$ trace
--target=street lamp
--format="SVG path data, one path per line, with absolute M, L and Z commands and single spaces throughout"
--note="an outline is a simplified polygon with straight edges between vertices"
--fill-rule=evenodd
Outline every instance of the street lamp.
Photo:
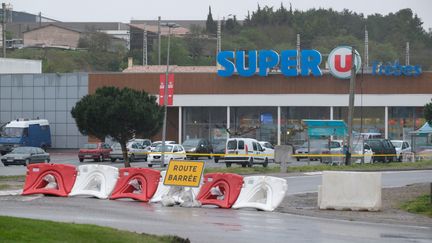
M 164 93 L 164 118 L 163 122 L 162 139 L 162 143 L 161 162 L 161 167 L 165 166 L 164 165 L 165 159 L 165 153 L 166 133 L 167 112 L 168 92 L 168 83 L 169 63 L 170 47 L 170 43 L 171 29 L 179 27 L 180 26 L 175 23 L 165 23 L 160 25 L 169 27 L 168 28 L 168 36 L 167 53 L 166 74 L 165 78 Z

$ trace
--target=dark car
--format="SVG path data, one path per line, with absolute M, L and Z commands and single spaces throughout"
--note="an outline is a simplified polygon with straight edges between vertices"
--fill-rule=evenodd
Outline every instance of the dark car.
M 224 139 L 217 139 L 219 140 L 214 140 L 212 144 L 213 148 L 214 158 L 215 163 L 217 163 L 220 161 L 218 160 L 224 159 L 225 149 L 226 151 L 226 140 Z
M 110 158 L 110 152 L 112 151 L 111 146 L 105 143 L 87 143 L 89 144 L 84 144 L 84 146 L 79 150 L 78 157 L 80 162 L 82 162 L 86 159 L 91 159 L 97 162 L 101 162 L 105 160 Z
M 390 140 L 386 139 L 369 139 L 364 142 L 369 146 L 373 153 L 374 154 L 372 160 L 374 162 L 378 161 L 387 162 L 391 162 L 396 161 L 396 150 Z
M 9 153 L 1 157 L 1 159 L 2 163 L 6 166 L 11 165 L 26 165 L 34 163 L 46 163 L 50 162 L 50 155 L 47 153 L 42 149 L 38 147 L 16 147 Z
M 207 158 L 212 158 L 211 154 L 213 153 L 213 148 L 211 144 L 208 140 L 204 139 L 196 138 L 198 139 L 189 139 L 183 142 L 182 146 L 185 148 L 186 152 L 187 158 L 193 159 L 197 159 L 202 156 L 199 154 L 205 154 L 204 156 L 209 157 Z

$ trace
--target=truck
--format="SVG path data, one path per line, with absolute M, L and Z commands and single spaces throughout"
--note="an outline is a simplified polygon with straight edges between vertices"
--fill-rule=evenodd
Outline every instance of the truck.
M 51 135 L 50 128 L 48 120 L 44 119 L 29 120 L 27 119 L 17 119 L 7 123 L 7 124 L 2 127 L 0 134 L 0 151 L 1 155 L 8 153 L 16 147 L 25 146 L 39 147 L 45 150 L 51 147 Z

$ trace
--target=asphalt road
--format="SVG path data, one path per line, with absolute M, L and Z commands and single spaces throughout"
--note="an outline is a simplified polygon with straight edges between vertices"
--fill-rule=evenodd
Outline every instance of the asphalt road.
M 359 222 L 316 218 L 292 215 L 284 213 L 258 211 L 250 209 L 237 210 L 212 208 L 208 207 L 198 208 L 163 207 L 159 204 L 152 204 L 126 200 L 102 200 L 91 198 L 72 197 L 68 198 L 33 196 L 0 196 L 0 215 L 52 220 L 57 221 L 95 224 L 117 228 L 131 231 L 155 234 L 172 234 L 191 239 L 194 242 L 339 242 L 432 242 L 432 228 Z M 405 185 L 417 182 L 430 182 L 432 177 L 432 171 L 411 171 L 407 172 L 383 172 L 383 186 L 388 187 Z M 316 191 L 317 186 L 321 181 L 321 175 L 318 173 L 304 176 L 286 176 L 289 194 Z

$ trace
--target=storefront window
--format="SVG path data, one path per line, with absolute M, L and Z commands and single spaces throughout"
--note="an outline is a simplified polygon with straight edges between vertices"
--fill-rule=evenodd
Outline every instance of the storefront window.
M 355 107 L 354 111 L 353 124 L 353 132 L 372 133 L 381 133 L 384 138 L 385 134 L 385 107 Z M 344 120 L 348 125 L 348 107 L 333 107 L 334 115 L 334 120 Z
M 226 107 L 184 107 L 182 110 L 183 125 L 182 134 L 182 141 L 193 138 L 203 138 L 207 139 L 211 142 L 222 139 L 226 139 L 227 137 L 226 127 L 227 121 L 226 115 L 227 113 Z
M 409 141 L 411 140 L 410 132 L 418 129 L 425 123 L 425 119 L 423 117 L 423 107 L 388 107 L 388 127 L 389 135 L 388 133 L 390 139 L 401 139 Z
M 230 127 L 231 137 L 242 137 L 253 138 L 262 141 L 267 141 L 273 144 L 277 144 L 277 107 L 230 107 Z
M 315 119 L 326 120 L 330 119 L 330 107 L 281 107 L 281 144 L 302 145 L 306 141 L 307 137 L 307 133 L 303 126 L 301 121 L 304 119 Z

